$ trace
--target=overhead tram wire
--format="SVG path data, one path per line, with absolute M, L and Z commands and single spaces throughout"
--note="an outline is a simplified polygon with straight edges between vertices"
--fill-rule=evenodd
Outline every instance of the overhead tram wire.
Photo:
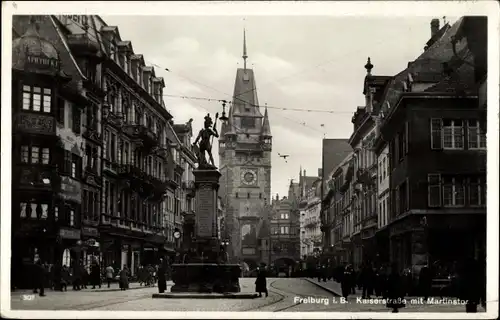
M 312 113 L 318 113 L 341 114 L 352 114 L 354 111 L 346 111 L 328 110 L 314 109 L 292 108 L 277 107 L 273 106 L 265 105 L 266 106 L 259 105 L 259 107 L 266 107 L 269 109 L 273 109 L 287 111 L 303 112 Z M 210 98 L 200 97 L 189 96 L 177 95 L 165 94 L 162 96 L 169 98 L 177 98 L 191 100 L 199 100 L 213 102 L 224 102 L 224 101 L 228 104 L 232 104 L 232 102 L 221 99 Z

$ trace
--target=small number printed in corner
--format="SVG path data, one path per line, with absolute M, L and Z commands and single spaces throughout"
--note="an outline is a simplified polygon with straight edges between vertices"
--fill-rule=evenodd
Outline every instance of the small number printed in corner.
M 21 297 L 22 300 L 25 301 L 31 301 L 35 300 L 35 294 L 23 294 Z

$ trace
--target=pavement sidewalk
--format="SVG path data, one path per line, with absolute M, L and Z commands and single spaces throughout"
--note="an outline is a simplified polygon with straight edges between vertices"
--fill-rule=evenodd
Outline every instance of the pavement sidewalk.
M 112 283 L 110 288 L 108 288 L 106 283 L 102 284 L 101 288 L 96 287 L 96 289 L 92 289 L 92 286 L 87 285 L 87 289 L 79 290 L 82 292 L 108 292 L 121 291 L 118 282 Z M 141 289 L 157 287 L 157 283 L 153 286 L 149 286 L 140 285 L 139 282 L 130 282 L 128 290 Z M 19 290 L 11 291 L 11 295 L 31 294 L 34 291 L 30 289 L 21 289 Z M 171 287 L 173 285 L 173 281 L 167 281 L 167 287 Z M 73 291 L 71 284 L 68 287 L 68 292 Z M 54 290 L 46 288 L 46 291 L 50 292 Z
M 326 282 L 322 281 L 320 282 L 315 279 L 308 278 L 304 278 L 304 279 L 313 284 L 331 293 L 336 296 L 342 296 L 341 284 L 333 280 L 327 280 Z M 351 294 L 350 296 L 359 297 L 357 296 L 362 297 L 362 291 L 357 288 L 355 290 L 355 294 Z

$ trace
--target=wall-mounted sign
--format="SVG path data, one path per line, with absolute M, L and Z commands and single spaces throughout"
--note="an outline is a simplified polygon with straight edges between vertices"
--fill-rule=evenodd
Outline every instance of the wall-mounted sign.
M 68 177 L 62 177 L 61 184 L 61 190 L 60 194 L 63 199 L 65 200 L 72 201 L 77 203 L 81 203 L 81 186 L 80 182 L 74 180 Z
M 181 233 L 179 231 L 175 231 L 173 235 L 175 239 L 179 239 L 181 237 Z
M 255 255 L 255 248 L 242 248 L 242 254 L 245 255 Z
M 81 235 L 81 231 L 78 229 L 73 229 L 61 227 L 59 231 L 59 234 L 61 238 L 66 239 L 71 239 L 76 240 L 80 239 Z
M 46 70 L 57 71 L 60 67 L 60 63 L 59 59 L 50 58 L 42 56 L 29 55 L 26 57 L 25 68 L 29 69 Z

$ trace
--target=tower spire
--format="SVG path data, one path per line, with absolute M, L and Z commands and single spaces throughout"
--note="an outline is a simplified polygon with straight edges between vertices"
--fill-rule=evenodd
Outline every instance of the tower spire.
M 243 55 L 242 57 L 244 61 L 244 70 L 248 69 L 246 67 L 247 57 L 248 59 L 246 44 L 246 31 L 244 27 L 243 42 Z

